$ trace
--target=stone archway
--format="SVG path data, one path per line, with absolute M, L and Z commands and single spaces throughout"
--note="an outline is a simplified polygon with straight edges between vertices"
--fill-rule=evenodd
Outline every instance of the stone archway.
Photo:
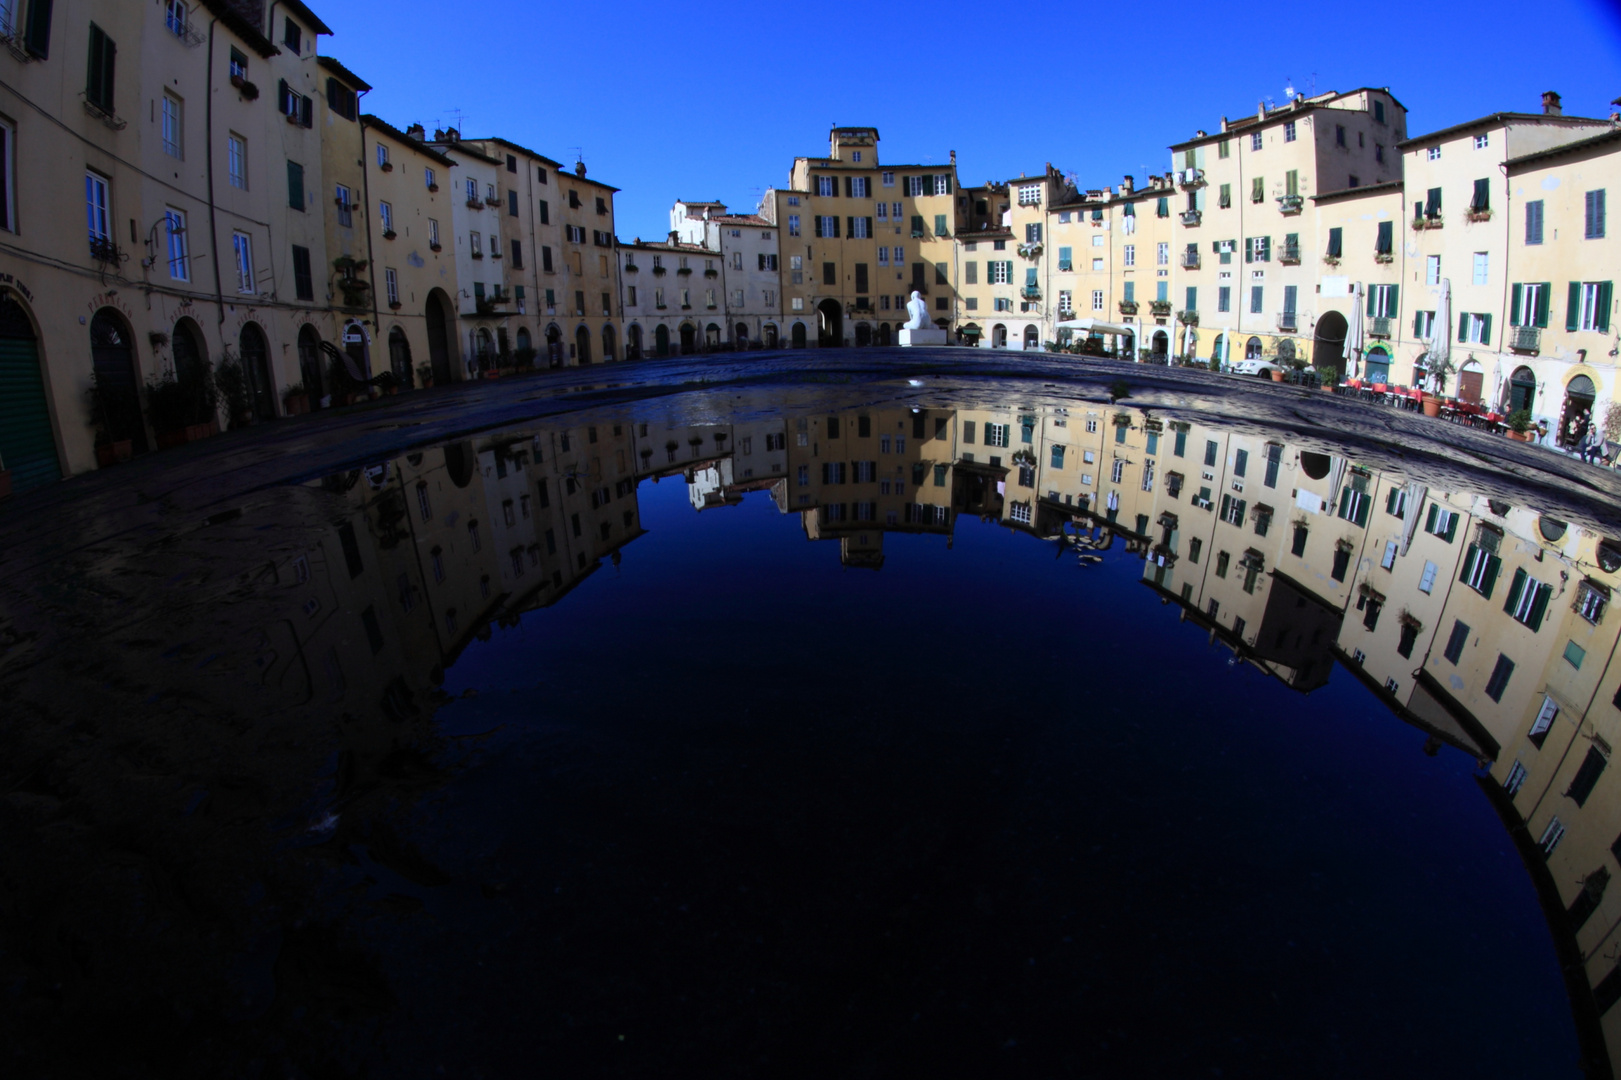
M 1039 349 L 1040 342 L 1039 337 L 1039 329 L 1034 325 L 1027 325 L 1024 331 L 1022 339 L 1022 349 L 1029 351 L 1035 351 Z
M 1534 373 L 1528 366 L 1521 366 L 1513 372 L 1509 381 L 1505 385 L 1502 406 L 1504 412 L 1511 413 L 1522 410 L 1529 411 L 1533 409 L 1537 385 Z
M 308 394 L 311 410 L 321 409 L 326 392 L 326 381 L 323 374 L 320 336 L 312 325 L 306 324 L 299 329 L 296 345 L 298 354 L 300 377 Z
M 1335 383 L 1344 379 L 1346 362 L 1344 347 L 1348 329 L 1346 317 L 1338 311 L 1328 310 L 1318 318 L 1314 332 L 1312 362 L 1320 374 L 1326 369 L 1333 370 Z
M 437 384 L 445 385 L 452 381 L 453 374 L 447 316 L 448 300 L 443 291 L 437 288 L 430 291 L 425 308 L 425 323 L 432 377 Z
M 250 322 L 243 326 L 239 336 L 241 360 L 248 392 L 250 409 L 257 420 L 264 421 L 273 420 L 276 415 L 273 384 L 270 371 L 268 342 L 262 329 L 256 323 Z
M 1577 374 L 1565 385 L 1565 394 L 1558 429 L 1558 441 L 1561 446 L 1575 445 L 1586 433 L 1587 425 L 1595 419 L 1593 413 L 1596 396 L 1595 386 L 1591 379 L 1583 374 Z
M 61 472 L 41 361 L 37 332 L 28 312 L 9 291 L 0 293 L 0 386 L 7 388 L 0 395 L 0 465 L 9 472 L 13 490 L 23 490 L 60 480 Z
M 1479 361 L 1469 360 L 1464 363 L 1458 373 L 1457 396 L 1460 400 L 1473 404 L 1480 404 L 1482 400 L 1484 373 L 1483 367 Z
M 553 323 L 547 325 L 545 332 L 547 347 L 547 362 L 549 367 L 555 368 L 563 365 L 563 354 L 562 333 L 557 324 Z
M 1163 330 L 1156 330 L 1153 334 L 1151 340 L 1151 355 L 1156 358 L 1156 362 L 1164 363 L 1168 356 L 1169 340 L 1167 332 Z
M 776 349 L 779 345 L 779 331 L 777 326 L 773 323 L 767 323 L 763 329 L 764 347 L 768 349 Z
M 605 324 L 602 328 L 601 336 L 602 342 L 602 357 L 605 362 L 613 362 L 617 356 L 617 344 L 615 332 L 612 326 Z
M 1377 345 L 1369 349 L 1364 358 L 1364 376 L 1367 381 L 1374 384 L 1389 384 L 1391 357 L 1383 345 Z
M 400 387 L 414 387 L 414 379 L 409 341 L 403 328 L 396 326 L 390 330 L 388 337 L 388 350 L 390 361 L 390 369 Z
M 705 348 L 707 352 L 717 350 L 721 347 L 722 339 L 722 329 L 716 324 L 712 323 L 705 326 Z
M 1007 342 L 1008 338 L 1007 329 L 1004 324 L 997 323 L 993 325 L 991 332 L 990 345 L 991 349 L 1003 349 L 1007 348 Z
M 670 335 L 669 328 L 663 324 L 655 326 L 654 339 L 655 354 L 660 357 L 664 357 L 670 355 Z
M 576 362 L 581 366 L 592 364 L 591 347 L 591 336 L 588 328 L 583 324 L 577 328 L 575 339 Z
M 692 324 L 684 322 L 679 327 L 680 355 L 690 355 L 696 351 L 696 329 Z
M 205 338 L 196 323 L 191 318 L 181 318 L 175 323 L 171 335 L 171 347 L 177 383 L 186 391 L 186 424 L 205 424 L 217 418 L 211 366 L 207 358 Z
M 1245 360 L 1257 360 L 1261 358 L 1262 354 L 1262 344 L 1258 336 L 1250 336 L 1245 343 Z
M 791 348 L 802 349 L 807 347 L 808 341 L 807 329 L 803 322 L 796 321 L 791 328 L 790 335 Z
M 817 305 L 818 343 L 819 347 L 835 347 L 843 344 L 843 323 L 842 308 L 838 301 L 826 298 Z

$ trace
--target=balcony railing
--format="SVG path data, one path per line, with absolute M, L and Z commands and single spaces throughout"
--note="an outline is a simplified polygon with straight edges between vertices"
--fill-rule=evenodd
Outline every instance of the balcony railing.
M 1488 207 L 1479 207 L 1471 206 L 1466 213 L 1466 221 L 1475 222 L 1490 220 L 1492 216 L 1492 210 Z
M 1180 266 L 1185 269 L 1199 269 L 1201 265 L 1201 258 L 1200 253 L 1196 250 L 1183 252 L 1180 258 Z
M 1279 251 L 1279 261 L 1284 264 L 1293 265 L 1298 265 L 1301 261 L 1301 255 L 1299 245 L 1284 244 Z
M 1278 314 L 1277 319 L 1277 328 L 1281 331 L 1292 332 L 1296 331 L 1298 327 L 1297 314 L 1294 312 L 1283 312 Z
M 1443 228 L 1443 216 L 1438 212 L 1433 214 L 1423 214 L 1415 217 L 1412 223 L 1412 228 L 1416 230 L 1433 229 Z
M 1138 313 L 1138 303 L 1133 300 L 1123 300 L 1118 302 L 1118 309 L 1122 315 L 1133 316 Z
M 1039 287 L 1031 286 L 1027 286 L 1020 289 L 1020 294 L 1021 298 L 1029 300 L 1039 300 L 1041 297 L 1041 291 Z
M 1303 197 L 1299 195 L 1285 195 L 1278 197 L 1279 210 L 1284 214 L 1299 214 L 1303 208 Z
M 1188 326 L 1197 326 L 1199 323 L 1199 314 L 1197 310 L 1189 309 L 1177 312 L 1177 321 Z
M 1191 189 L 1203 186 L 1206 184 L 1204 170 L 1195 168 L 1187 168 L 1180 171 L 1177 175 L 1177 182 L 1183 189 Z
M 1189 227 L 1197 226 L 1201 223 L 1202 217 L 1202 212 L 1198 210 L 1186 210 L 1181 213 L 1180 218 L 1183 225 Z
M 1540 351 L 1540 345 L 1541 329 L 1536 327 L 1510 327 L 1510 347 L 1512 351 L 1536 354 Z
M 1384 251 L 1376 250 L 1374 256 L 1376 262 L 1381 263 L 1392 263 L 1394 258 L 1393 251 Z
M 1150 312 L 1153 316 L 1160 317 L 1165 317 L 1170 315 L 1171 311 L 1171 303 L 1168 301 L 1154 300 L 1149 302 L 1150 306 Z
M 1374 337 L 1388 339 L 1394 336 L 1394 319 L 1387 316 L 1375 316 L 1370 319 L 1368 329 L 1369 336 Z

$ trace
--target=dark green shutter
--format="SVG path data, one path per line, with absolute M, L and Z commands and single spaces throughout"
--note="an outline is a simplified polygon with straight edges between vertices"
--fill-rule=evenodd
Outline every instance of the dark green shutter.
M 1462 344 L 1466 339 L 1466 334 L 1468 322 L 1468 313 L 1460 311 L 1457 335 L 1457 341 Z
M 1481 316 L 1482 320 L 1482 327 L 1480 344 L 1485 345 L 1490 345 L 1491 341 L 1491 328 L 1493 315 L 1490 313 L 1486 313 Z
M 1393 319 L 1399 318 L 1399 285 L 1392 284 L 1386 287 L 1386 308 L 1385 315 Z
M 1552 282 L 1540 283 L 1540 288 L 1536 300 L 1534 325 L 1540 328 L 1547 328 L 1549 321 L 1549 311 L 1551 296 Z
M 1523 326 L 1521 313 L 1522 303 L 1522 296 L 1524 288 L 1523 284 L 1513 284 L 1511 288 L 1510 326 Z
M 1536 591 L 1529 614 L 1527 624 L 1534 633 L 1539 629 L 1547 608 L 1552 591 L 1551 586 L 1538 585 Z
M 821 215 L 814 216 L 814 235 L 817 237 L 823 237 L 823 219 Z
M 18 491 L 58 480 L 61 476 L 36 341 L 29 338 L 0 338 L 0 460 L 11 474 L 13 488 Z
M 1413 322 L 1413 334 L 1415 339 L 1421 338 L 1422 334 L 1422 312 L 1415 310 Z
M 869 238 L 875 236 L 874 219 L 870 216 L 864 218 L 866 225 L 866 230 Z
M 852 192 L 852 178 L 847 175 L 844 179 L 844 194 L 847 199 L 853 197 Z
M 1521 597 L 1527 582 L 1528 573 L 1521 567 L 1515 571 L 1510 591 L 1507 597 L 1504 612 L 1512 613 Z
M 1425 530 L 1433 534 L 1435 530 L 1438 513 L 1438 506 L 1432 503 L 1428 508 L 1425 525 Z M 1393 490 L 1392 495 L 1396 493 Z
M 305 210 L 304 181 L 302 165 L 288 160 L 287 165 L 288 191 L 288 204 L 291 209 Z
M 1567 297 L 1567 307 L 1566 330 L 1574 332 L 1578 329 L 1580 313 L 1581 293 L 1581 282 L 1570 282 Z
M 1474 544 L 1470 544 L 1463 562 L 1459 580 L 1467 584 L 1477 560 L 1482 554 L 1478 546 Z
M 52 6 L 52 0 L 31 0 L 25 33 L 25 46 L 28 52 L 41 59 L 48 59 Z
M 1600 332 L 1608 333 L 1610 318 L 1610 310 L 1612 302 L 1612 282 L 1606 281 L 1598 283 L 1597 298 L 1597 309 L 1595 315 L 1595 329 Z
M 1460 515 L 1453 513 L 1449 517 L 1447 530 L 1444 535 L 1444 539 L 1450 544 L 1454 540 L 1457 525 Z
M 1482 594 L 1486 599 L 1490 599 L 1501 564 L 1500 559 L 1495 556 L 1483 553 L 1482 557 L 1488 559 L 1481 589 Z
M 849 215 L 846 219 L 846 235 L 853 238 L 855 235 L 854 222 L 855 218 Z

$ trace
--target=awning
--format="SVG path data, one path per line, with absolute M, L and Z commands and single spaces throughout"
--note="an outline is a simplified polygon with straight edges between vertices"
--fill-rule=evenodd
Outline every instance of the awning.
M 1129 325 L 1110 323 L 1102 320 L 1088 319 L 1063 320 L 1056 323 L 1056 329 L 1066 329 L 1077 330 L 1089 333 L 1116 335 L 1134 335 L 1138 332 L 1135 327 Z
M 977 324 L 969 323 L 961 328 L 960 332 L 965 336 L 974 337 L 982 336 L 982 330 Z

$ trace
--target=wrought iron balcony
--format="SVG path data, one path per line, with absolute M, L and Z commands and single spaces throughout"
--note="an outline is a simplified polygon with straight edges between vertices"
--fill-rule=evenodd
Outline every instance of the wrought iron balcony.
M 1199 323 L 1199 314 L 1197 310 L 1189 309 L 1177 312 L 1177 321 L 1188 326 L 1197 326 Z
M 1157 317 L 1165 317 L 1170 315 L 1171 311 L 1171 303 L 1167 300 L 1154 300 L 1149 302 L 1151 314 Z
M 1437 212 L 1432 214 L 1426 213 L 1415 216 L 1411 227 L 1416 230 L 1435 229 L 1442 228 L 1444 223 L 1443 216 Z
M 1394 337 L 1394 319 L 1386 316 L 1376 316 L 1369 319 L 1368 336 L 1387 339 Z
M 1191 227 L 1197 226 L 1201 223 L 1202 217 L 1202 212 L 1196 209 L 1183 211 L 1180 216 L 1181 222 L 1184 226 Z
M 1512 351 L 1537 354 L 1540 350 L 1541 329 L 1533 326 L 1510 327 L 1510 347 Z
M 1203 186 L 1206 184 L 1204 170 L 1195 168 L 1187 168 L 1180 171 L 1177 175 L 1177 183 L 1184 189 L 1192 189 Z
M 1297 313 L 1293 312 L 1283 312 L 1278 314 L 1277 319 L 1277 327 L 1280 331 L 1293 332 L 1298 329 Z
M 1294 244 L 1286 243 L 1279 248 L 1279 261 L 1284 264 L 1291 265 L 1298 265 L 1301 261 L 1301 255 L 1298 243 Z
M 1180 259 L 1180 266 L 1185 269 L 1199 269 L 1201 265 L 1201 258 L 1200 253 L 1196 250 L 1182 252 Z
M 1138 303 L 1133 300 L 1122 300 L 1118 302 L 1118 309 L 1122 315 L 1133 316 L 1138 313 Z
M 1039 287 L 1031 286 L 1025 286 L 1020 289 L 1020 294 L 1021 298 L 1029 300 L 1039 300 L 1041 297 L 1041 291 Z
M 1277 198 L 1280 211 L 1284 214 L 1299 214 L 1303 208 L 1303 197 L 1299 195 L 1284 195 Z

